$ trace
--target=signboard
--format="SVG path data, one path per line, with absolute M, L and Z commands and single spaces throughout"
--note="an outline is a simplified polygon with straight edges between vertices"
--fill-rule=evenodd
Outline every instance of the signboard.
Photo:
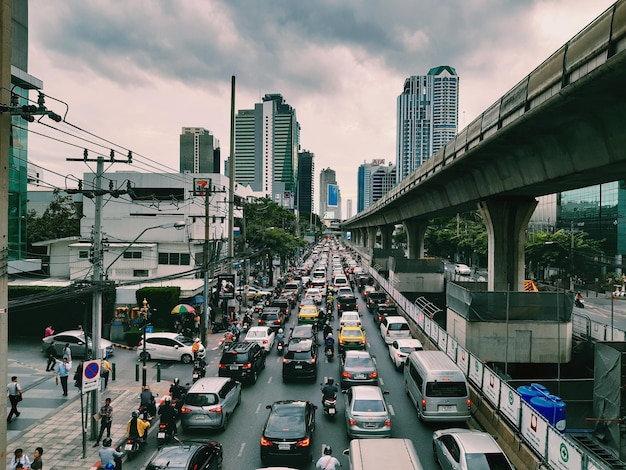
M 468 376 L 471 381 L 479 387 L 482 387 L 483 369 L 484 365 L 482 361 L 478 360 L 474 355 L 470 354 L 469 363 Z
M 497 408 L 499 404 L 500 394 L 500 378 L 491 370 L 485 366 L 483 374 L 483 385 L 482 389 L 484 394 L 489 401 Z
M 327 187 L 327 206 L 330 207 L 338 207 L 339 203 L 339 189 L 337 184 L 328 184 Z
M 385 159 L 372 159 L 372 165 L 385 165 Z
M 457 364 L 463 373 L 466 375 L 468 374 L 469 366 L 469 352 L 461 346 L 457 344 Z
M 207 190 L 210 190 L 211 183 L 211 179 L 201 178 L 194 178 L 193 182 L 194 182 L 193 196 L 204 196 Z
M 508 384 L 501 382 L 500 393 L 500 412 L 509 419 L 516 429 L 520 429 L 520 418 L 521 398 L 519 394 L 511 387 Z
M 522 435 L 533 448 L 538 452 L 540 456 L 544 456 L 546 451 L 546 447 L 548 423 L 541 415 L 527 404 L 522 402 L 522 411 L 521 426 L 520 430 Z
M 100 360 L 92 360 L 90 361 L 84 361 L 83 366 L 82 388 L 81 391 L 83 393 L 99 389 L 100 383 Z
M 582 455 L 579 449 L 576 448 L 559 433 L 552 428 L 548 428 L 548 462 L 552 468 L 562 470 L 578 470 L 583 468 L 582 459 Z
M 218 276 L 219 298 L 222 299 L 235 299 L 235 275 L 226 274 L 222 274 Z

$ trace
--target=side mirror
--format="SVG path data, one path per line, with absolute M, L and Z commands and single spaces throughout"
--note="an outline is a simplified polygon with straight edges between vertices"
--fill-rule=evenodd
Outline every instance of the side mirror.
M 348 449 L 344 449 L 346 450 L 343 450 L 342 454 L 348 456 L 350 454 L 350 450 Z
M 266 409 L 271 409 L 272 407 L 272 405 L 266 405 Z
M 385 395 L 389 395 L 390 393 L 388 390 L 384 390 L 383 393 Z

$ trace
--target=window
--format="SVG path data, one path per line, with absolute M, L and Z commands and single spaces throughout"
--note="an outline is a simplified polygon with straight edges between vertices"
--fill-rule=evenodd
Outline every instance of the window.
M 158 263 L 161 265 L 190 265 L 190 253 L 165 253 L 159 252 L 158 257 Z
M 139 270 L 133 270 L 133 277 L 149 277 L 149 271 L 146 269 L 143 269 Z
M 89 257 L 89 252 L 87 251 L 79 251 L 78 255 L 79 259 L 88 259 Z
M 127 251 L 123 253 L 123 258 L 126 259 L 142 259 L 142 252 L 140 251 Z

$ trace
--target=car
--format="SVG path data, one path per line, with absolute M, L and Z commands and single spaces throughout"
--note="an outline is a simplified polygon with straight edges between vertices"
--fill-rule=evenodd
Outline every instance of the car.
M 257 381 L 259 372 L 265 367 L 265 355 L 261 346 L 255 343 L 234 342 L 223 351 L 218 367 L 218 376 L 235 378 L 241 381 L 246 381 L 253 384 Z
M 270 301 L 270 307 L 276 307 L 280 308 L 281 312 L 285 318 L 289 318 L 291 311 L 291 300 L 286 297 L 280 297 L 274 299 Z
M 508 458 L 491 435 L 482 431 L 458 428 L 436 430 L 433 434 L 433 450 L 435 459 L 443 469 L 450 469 L 469 470 L 477 468 L 509 470 L 515 470 Z
M 276 331 L 284 325 L 284 317 L 279 307 L 265 307 L 263 311 L 259 316 L 258 322 L 258 326 L 267 326 L 271 328 Z
M 308 288 L 305 293 L 305 298 L 309 298 L 313 299 L 314 303 L 318 305 L 322 303 L 322 294 L 319 288 L 314 287 Z
M 352 290 L 349 286 L 342 286 L 344 287 L 339 287 L 336 291 L 335 296 L 338 297 L 345 295 L 352 295 L 354 294 Z
M 367 308 L 371 313 L 375 313 L 378 306 L 378 304 L 385 303 L 388 299 L 386 292 L 377 291 L 373 291 L 368 294 L 366 301 Z
M 267 353 L 272 349 L 274 342 L 275 336 L 275 332 L 271 327 L 265 326 L 254 326 L 249 328 L 245 335 L 244 342 L 250 343 L 251 342 L 257 343 Z
M 137 355 L 139 359 L 152 360 L 150 359 L 180 361 L 186 364 L 192 363 L 193 355 L 192 349 L 193 343 L 192 339 L 174 332 L 161 332 L 157 333 L 145 333 L 145 348 L 143 337 L 140 341 L 137 348 Z
M 396 368 L 401 369 L 404 365 L 404 363 L 409 354 L 414 351 L 419 351 L 423 350 L 423 345 L 419 340 L 411 338 L 397 338 L 388 345 L 389 354 Z
M 355 326 L 341 326 L 338 336 L 339 352 L 342 355 L 344 351 L 352 349 L 361 350 L 366 350 L 366 339 L 365 334 L 361 327 Z
M 68 330 L 45 337 L 41 341 L 41 352 L 47 355 L 47 349 L 54 340 L 55 348 L 57 358 L 61 356 L 66 344 L 69 344 L 73 356 L 78 357 L 94 357 L 91 337 L 87 336 L 87 346 L 86 346 L 84 330 Z M 113 355 L 115 351 L 115 347 L 113 343 L 101 337 L 100 342 L 100 349 L 104 349 L 107 356 Z M 86 347 L 88 351 L 86 355 Z
M 395 304 L 389 301 L 382 304 L 378 304 L 378 307 L 376 308 L 376 312 L 373 317 L 376 324 L 380 324 L 383 318 L 389 316 L 399 316 L 398 310 Z
M 466 276 L 469 276 L 471 273 L 471 268 L 468 266 L 464 264 L 456 264 L 455 267 L 455 274 Z
M 299 400 L 282 400 L 266 406 L 270 411 L 262 432 L 260 443 L 260 456 L 263 463 L 273 460 L 295 460 L 302 464 L 310 462 L 313 455 L 313 435 L 315 428 L 315 411 L 317 407 L 312 402 Z
M 246 295 L 248 299 L 252 299 L 256 297 L 272 297 L 272 292 L 259 286 L 251 285 L 241 287 L 237 287 L 234 292 L 239 295 L 247 291 Z
M 345 396 L 345 416 L 348 438 L 383 438 L 391 436 L 392 428 L 392 424 L 387 404 L 384 397 L 385 393 L 377 386 L 367 385 L 358 385 L 350 388 L 343 392 Z
M 182 429 L 226 429 L 230 417 L 241 401 L 241 383 L 233 378 L 223 377 L 205 377 L 198 380 L 193 384 L 186 394 L 180 412 Z
M 367 351 L 360 351 L 353 350 L 346 351 L 342 362 L 341 381 L 341 387 L 345 388 L 356 385 L 378 385 L 378 374 L 376 366 L 372 356 Z
M 303 325 L 298 325 L 292 328 L 291 333 L 289 339 L 289 343 L 301 341 L 306 340 L 314 340 L 316 335 L 312 324 L 305 324 Z
M 317 323 L 319 312 L 318 308 L 314 305 L 301 305 L 300 309 L 298 313 L 298 323 L 306 323 L 313 324 Z
M 379 325 L 381 336 L 387 345 L 391 343 L 394 339 L 403 338 L 411 338 L 410 326 L 405 318 L 401 316 L 395 316 L 391 315 L 382 317 Z
M 341 316 L 339 321 L 340 327 L 349 325 L 354 326 L 361 326 L 362 324 L 359 312 L 353 311 L 344 311 Z
M 366 285 L 362 288 L 361 292 L 364 298 L 367 299 L 368 296 L 372 293 L 376 291 L 376 287 L 370 285 Z
M 357 302 L 356 297 L 352 294 L 345 294 L 337 297 L 336 296 L 337 313 L 341 313 L 344 311 L 358 311 Z
M 283 363 L 282 376 L 284 381 L 291 379 L 304 378 L 315 380 L 317 376 L 317 365 L 318 361 L 317 354 L 317 346 L 315 340 L 304 340 L 295 342 L 289 344 L 283 358 Z
M 147 470 L 160 470 L 166 468 L 169 470 L 222 470 L 223 455 L 222 446 L 219 442 L 212 440 L 200 442 L 196 441 L 188 443 L 173 445 L 169 445 L 159 448 L 145 468 Z

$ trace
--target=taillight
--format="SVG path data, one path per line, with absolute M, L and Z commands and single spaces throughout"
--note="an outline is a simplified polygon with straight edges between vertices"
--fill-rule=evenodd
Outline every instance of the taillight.
M 378 377 L 378 373 L 376 371 L 374 372 L 373 372 L 369 374 L 369 378 L 376 378 Z
M 250 369 L 252 367 L 252 363 L 250 362 L 243 364 L 242 368 L 245 369 Z
M 219 369 L 226 369 L 226 365 L 221 363 L 219 365 Z
M 422 404 L 422 410 L 425 411 L 426 411 L 426 408 L 427 404 L 426 399 L 422 399 L 421 406 Z
M 316 360 L 315 358 L 311 358 L 311 360 L 309 361 L 306 361 L 311 364 L 315 364 Z
M 352 376 L 349 372 L 345 371 L 342 372 L 342 377 L 345 378 L 351 378 Z
M 352 418 L 350 418 L 349 421 L 349 425 L 353 426 L 356 425 L 356 420 L 355 420 Z
M 310 437 L 308 437 L 304 439 L 299 441 L 295 444 L 297 446 L 295 447 L 300 447 L 309 446 L 310 444 Z
M 385 421 L 384 425 L 390 427 L 391 425 L 391 421 L 392 420 L 389 419 L 385 420 Z
M 221 414 L 222 412 L 222 407 L 223 406 L 219 405 L 212 408 L 209 408 L 209 412 L 211 412 Z
M 263 446 L 271 446 L 273 445 L 271 441 L 267 439 L 263 436 L 261 436 L 260 445 Z
M 138 347 L 142 347 L 142 341 L 141 339 L 138 343 Z
M 264 340 L 263 341 L 264 346 L 265 345 L 268 344 L 268 340 L 266 339 Z
M 471 398 L 468 398 L 467 401 L 467 405 L 469 410 L 471 407 Z
M 339 343 L 342 344 L 344 344 L 345 341 L 343 339 L 339 339 Z
M 192 410 L 191 409 L 184 406 L 182 406 L 180 412 L 183 414 L 190 413 Z

